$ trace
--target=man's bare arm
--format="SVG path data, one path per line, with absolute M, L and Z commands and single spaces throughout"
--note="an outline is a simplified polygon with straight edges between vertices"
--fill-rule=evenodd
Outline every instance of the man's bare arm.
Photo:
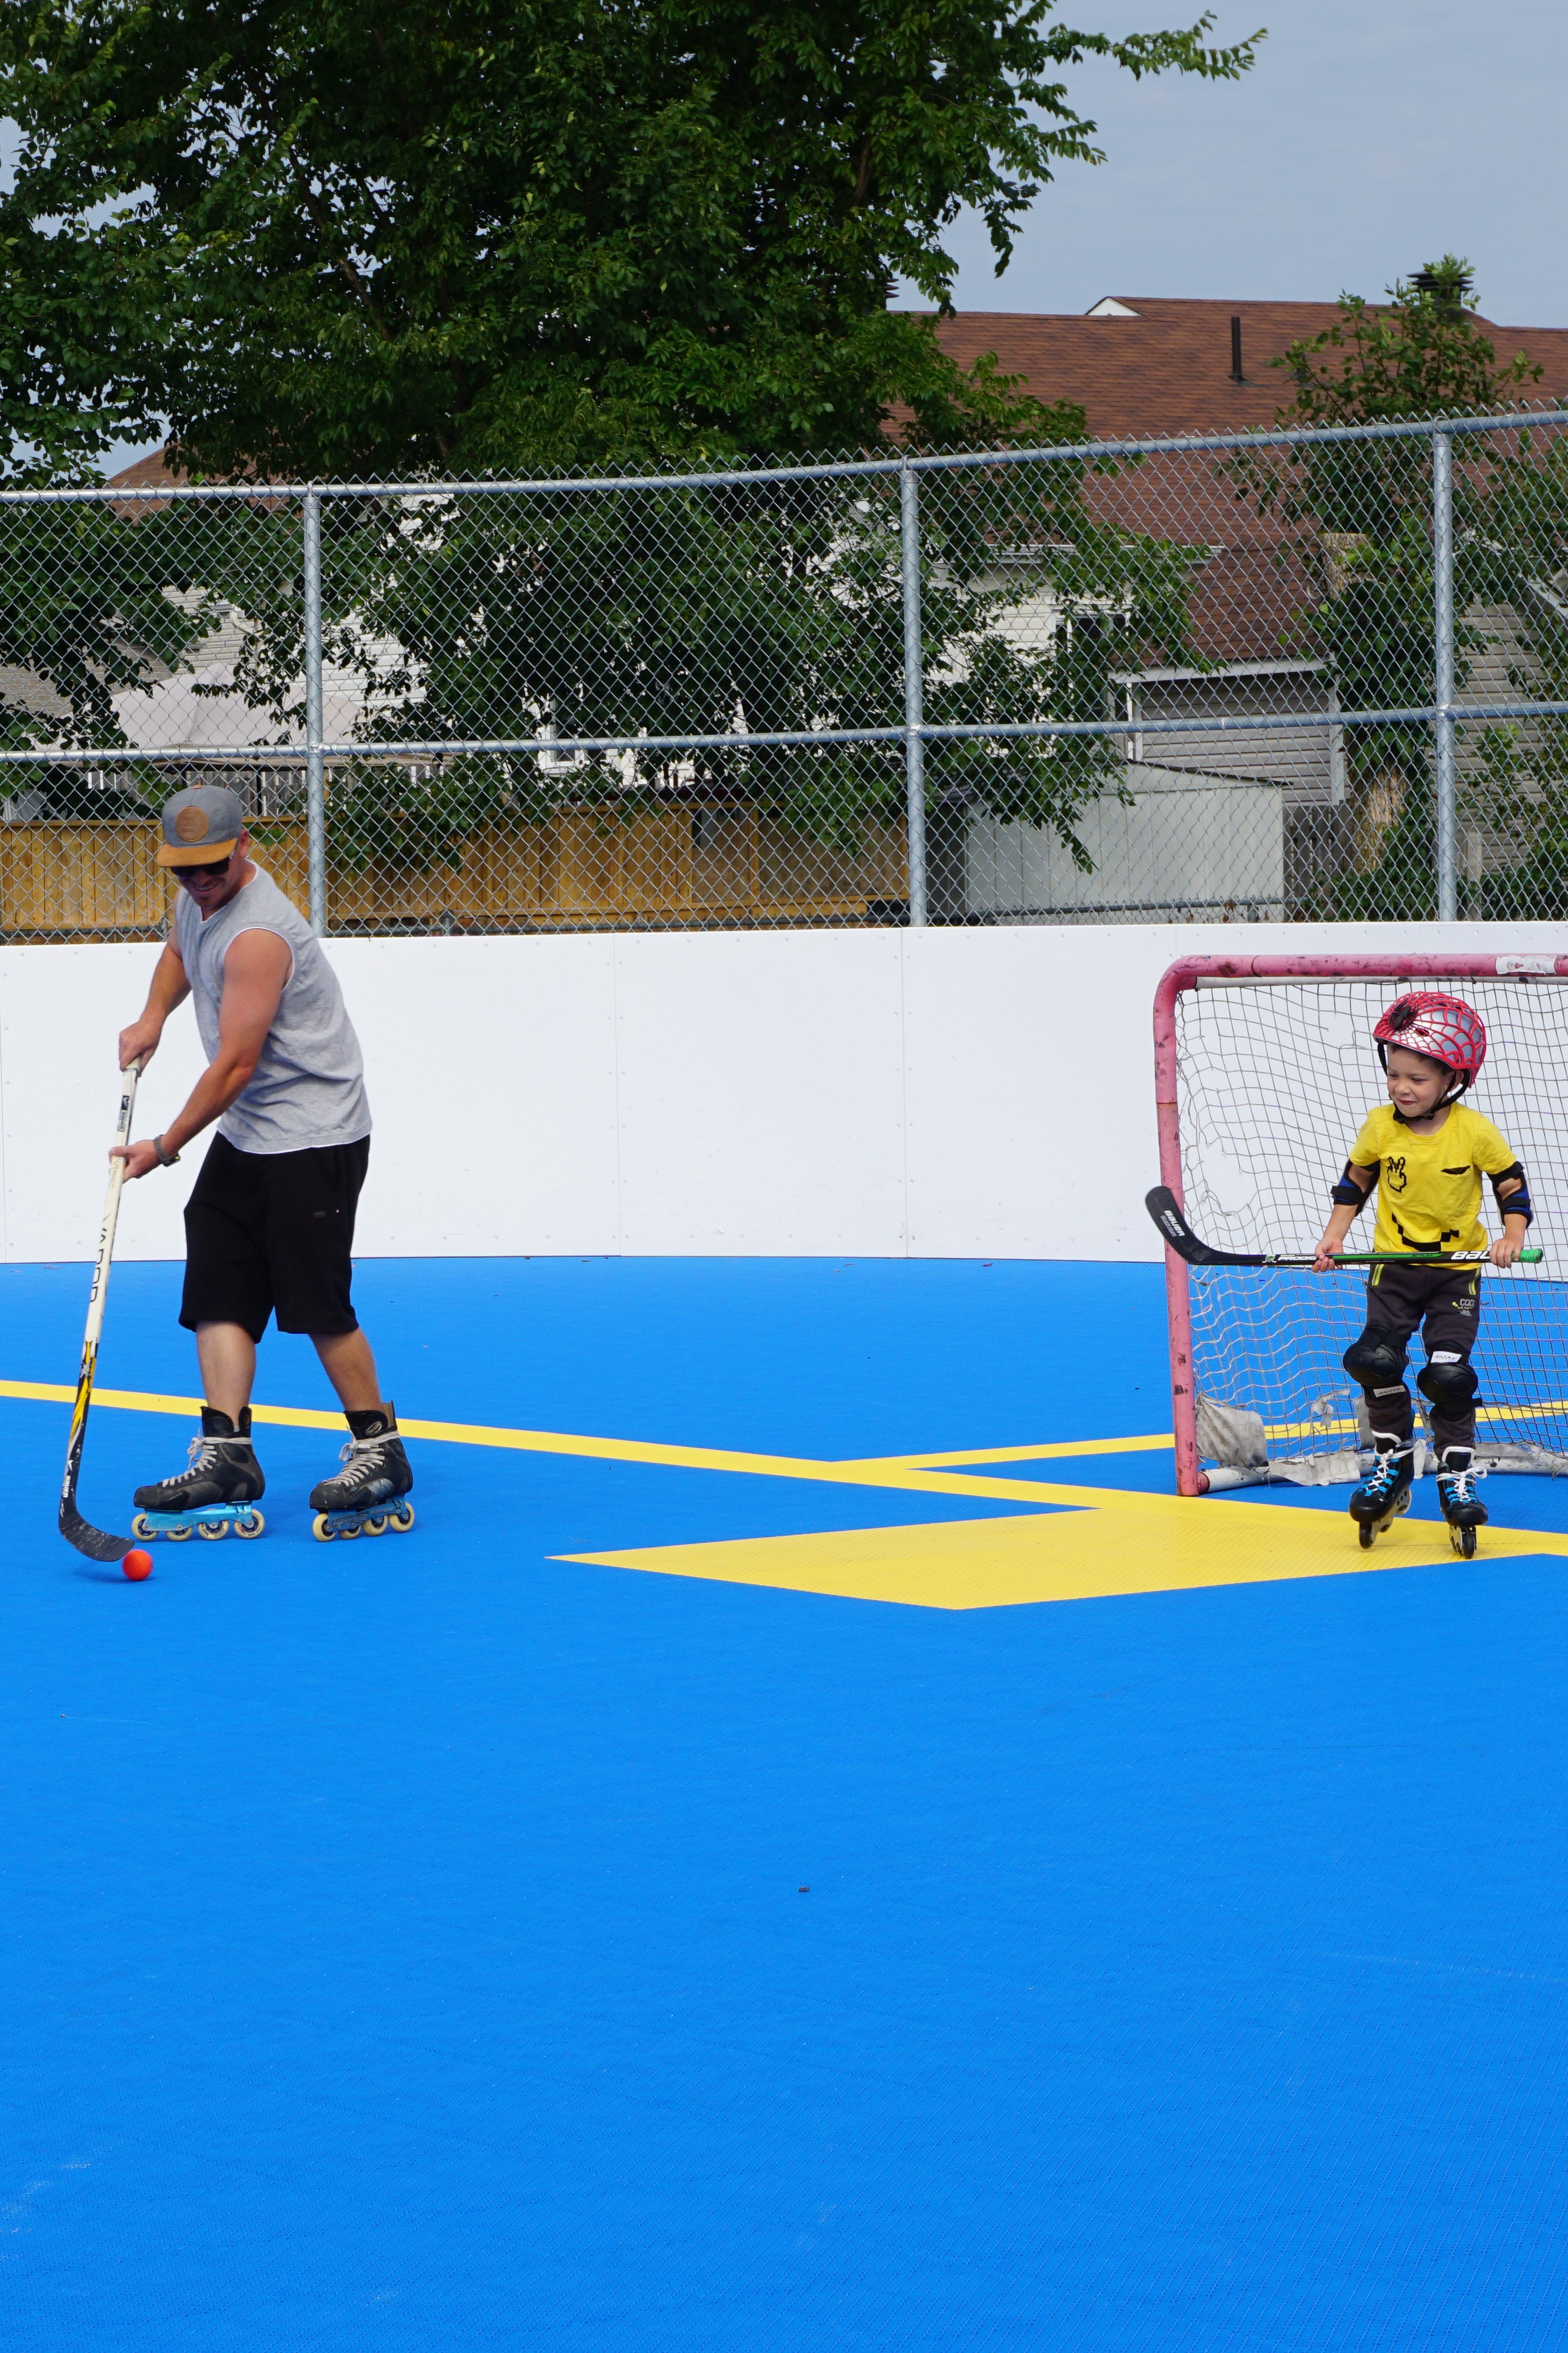
M 190 993 L 190 985 L 178 950 L 171 942 L 166 944 L 155 966 L 144 1010 L 138 1019 L 121 1033 L 119 1043 L 119 1065 L 121 1071 L 139 1059 L 144 1067 L 157 1049 L 166 1019 Z
M 291 969 L 291 951 L 279 935 L 259 930 L 241 934 L 225 955 L 218 1051 L 184 1107 L 163 1134 L 164 1151 L 171 1155 L 225 1113 L 250 1082 Z M 133 1143 L 124 1154 L 127 1177 L 140 1177 L 160 1164 L 152 1140 Z

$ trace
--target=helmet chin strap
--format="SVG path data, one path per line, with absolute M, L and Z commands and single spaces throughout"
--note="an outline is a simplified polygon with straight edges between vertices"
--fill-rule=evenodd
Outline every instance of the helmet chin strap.
M 1451 1072 L 1454 1082 L 1449 1090 L 1429 1112 L 1416 1114 L 1417 1119 L 1434 1116 L 1437 1111 L 1446 1109 L 1458 1101 L 1468 1088 L 1471 1082 L 1468 1074 Z M 1397 1124 L 1411 1125 L 1413 1121 L 1394 1106 L 1393 1113 Z

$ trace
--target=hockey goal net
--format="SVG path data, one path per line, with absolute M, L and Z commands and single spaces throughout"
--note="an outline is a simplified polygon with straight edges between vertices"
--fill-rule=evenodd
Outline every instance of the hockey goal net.
M 1372 1030 L 1384 1008 L 1407 986 L 1449 989 L 1475 1006 L 1488 1028 L 1488 1059 L 1468 1100 L 1500 1128 L 1527 1169 L 1536 1214 L 1529 1240 L 1545 1253 L 1539 1265 L 1484 1272 L 1475 1366 L 1479 1377 L 1479 1462 L 1492 1469 L 1568 1474 L 1568 956 L 1500 955 L 1189 958 L 1168 970 L 1157 993 L 1155 1023 L 1162 1181 L 1174 1191 L 1194 1232 L 1218 1250 L 1289 1253 L 1310 1250 L 1328 1219 L 1330 1194 L 1365 1113 L 1384 1095 Z M 1268 1479 L 1313 1485 L 1357 1479 L 1371 1455 L 1359 1392 L 1341 1359 L 1364 1321 L 1363 1270 L 1317 1277 L 1309 1271 L 1193 1267 L 1166 1251 L 1178 1483 L 1184 1494 Z M 1370 1250 L 1374 1210 L 1359 1219 L 1347 1249 Z M 1480 1212 L 1489 1236 L 1501 1230 L 1489 1186 Z M 1415 1373 L 1423 1361 L 1419 1336 L 1411 1343 L 1411 1386 Z

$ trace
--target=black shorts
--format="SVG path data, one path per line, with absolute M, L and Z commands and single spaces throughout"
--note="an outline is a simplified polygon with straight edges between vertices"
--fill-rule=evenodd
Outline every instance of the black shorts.
M 1475 1264 L 1454 1266 L 1436 1261 L 1430 1266 L 1416 1263 L 1385 1264 L 1374 1269 L 1367 1283 L 1366 1338 L 1385 1340 L 1404 1353 L 1405 1343 L 1420 1326 L 1428 1354 L 1445 1350 L 1467 1357 L 1477 1340 L 1480 1309 L 1479 1271 Z
M 214 1138 L 184 1210 L 187 1256 L 180 1323 L 189 1330 L 209 1321 L 239 1324 L 258 1342 L 274 1311 L 279 1331 L 331 1336 L 359 1328 L 351 1301 L 352 1251 L 357 1202 L 368 1164 L 369 1140 L 275 1155 L 242 1153 L 220 1134 Z

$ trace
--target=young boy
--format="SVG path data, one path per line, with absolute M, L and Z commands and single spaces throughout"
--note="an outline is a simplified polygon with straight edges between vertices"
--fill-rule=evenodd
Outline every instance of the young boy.
M 1479 1319 L 1479 1269 L 1444 1264 L 1454 1252 L 1483 1252 L 1500 1268 L 1518 1258 L 1532 1217 L 1525 1172 L 1507 1142 L 1489 1121 L 1458 1100 L 1481 1068 L 1487 1050 L 1485 1027 L 1470 1005 L 1440 992 L 1416 992 L 1390 1006 L 1373 1031 L 1386 1076 L 1389 1102 L 1368 1113 L 1332 1197 L 1335 1206 L 1315 1252 L 1314 1271 L 1328 1272 L 1374 1186 L 1379 1193 L 1374 1250 L 1429 1254 L 1434 1264 L 1377 1265 L 1367 1281 L 1367 1324 L 1342 1361 L 1363 1388 L 1376 1451 L 1376 1466 L 1349 1501 L 1365 1547 L 1408 1506 L 1413 1470 L 1414 1417 L 1405 1378 L 1407 1340 L 1421 1324 L 1428 1362 L 1418 1377 L 1439 1459 L 1438 1494 L 1456 1549 L 1468 1558 L 1488 1517 L 1473 1482 L 1477 1378 L 1469 1362 Z M 1479 1217 L 1483 1171 L 1491 1178 L 1505 1232 L 1489 1245 Z

